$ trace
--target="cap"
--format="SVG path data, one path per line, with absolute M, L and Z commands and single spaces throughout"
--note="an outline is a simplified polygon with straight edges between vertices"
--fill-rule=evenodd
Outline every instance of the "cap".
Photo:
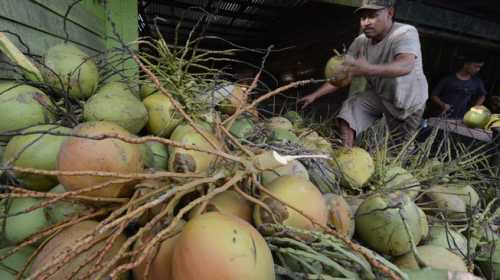
M 359 11 L 368 9 L 371 10 L 378 10 L 394 6 L 395 4 L 395 0 L 363 0 L 361 5 L 357 10 L 356 8 L 355 13 L 358 13 Z

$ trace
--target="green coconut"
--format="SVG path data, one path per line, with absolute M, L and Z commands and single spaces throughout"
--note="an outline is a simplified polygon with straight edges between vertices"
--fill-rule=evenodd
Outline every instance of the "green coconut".
M 353 147 L 352 149 L 342 148 L 333 152 L 333 159 L 331 162 L 334 168 L 342 175 L 340 183 L 346 187 L 358 190 L 362 188 L 369 180 L 375 172 L 375 166 L 372 157 L 364 149 L 357 147 Z
M 430 245 L 438 246 L 449 249 L 458 255 L 462 255 L 467 256 L 468 247 L 467 240 L 462 234 L 454 230 L 450 229 L 446 230 L 445 226 L 434 226 L 430 228 L 428 241 L 425 244 Z
M 409 280 L 481 280 L 481 278 L 477 277 L 470 273 L 464 272 L 449 271 L 445 270 L 429 268 L 423 269 L 403 270 L 407 275 Z
M 31 255 L 35 252 L 35 248 L 29 246 L 27 247 L 23 247 L 18 251 L 0 262 L 0 279 L 5 280 L 17 280 L 17 275 L 24 267 L 27 263 Z M 4 256 L 14 249 L 14 247 L 9 247 L 0 249 L 0 257 Z M 26 273 L 24 276 L 28 276 Z
M 465 125 L 472 128 L 484 128 L 485 126 L 488 122 L 490 118 L 491 113 L 487 107 L 483 106 L 474 106 L 464 115 L 464 119 L 463 120 Z
M 308 180 L 309 180 L 309 175 L 307 170 L 301 162 L 297 160 L 293 160 L 284 165 L 276 168 L 272 170 L 267 170 L 262 172 L 262 181 L 261 179 L 263 185 L 268 185 L 274 180 L 281 176 L 292 175 L 296 176 L 300 176 Z
M 295 127 L 300 127 L 304 124 L 304 120 L 303 119 L 298 112 L 294 111 L 289 111 L 282 117 L 284 117 L 290 121 Z
M 166 170 L 168 165 L 168 148 L 162 143 L 155 141 L 148 141 L 142 145 L 147 149 L 147 154 L 145 161 L 145 168 L 151 168 L 157 170 Z
M 214 196 L 208 203 L 205 209 L 206 212 L 219 212 L 228 215 L 233 215 L 238 217 L 250 223 L 252 222 L 252 205 L 246 199 L 236 192 L 229 190 L 220 193 Z M 189 218 L 191 219 L 199 214 L 201 205 L 196 206 L 198 207 L 193 208 L 190 212 Z
M 129 132 L 136 134 L 145 126 L 148 120 L 148 113 L 143 103 L 136 98 L 126 84 L 115 82 L 110 82 L 99 89 L 96 94 L 91 97 L 84 105 L 84 112 L 83 114 L 86 121 L 106 121 L 113 122 L 128 130 Z
M 496 240 L 495 242 L 492 242 L 483 248 L 479 254 L 479 256 L 475 259 L 478 264 L 483 272 L 487 277 L 487 279 L 496 280 L 500 280 L 500 240 Z
M 299 138 L 290 130 L 286 129 L 282 129 L 276 128 L 272 130 L 269 136 L 267 141 L 271 143 L 285 143 L 287 142 L 297 144 L 300 142 Z
M 387 254 L 393 256 L 399 256 L 409 252 L 411 248 L 410 237 L 404 225 L 401 214 L 403 214 L 416 245 L 419 243 L 422 237 L 422 229 L 420 223 L 419 209 L 412 200 L 402 193 L 388 195 L 375 195 L 368 198 L 359 206 L 355 216 L 355 226 L 358 237 L 370 247 L 380 253 Z
M 418 180 L 409 172 L 405 169 L 400 167 L 392 167 L 387 170 L 383 178 L 383 188 L 387 190 L 399 190 L 407 194 L 410 198 L 414 199 L 418 194 L 421 188 Z
M 437 210 L 435 211 L 441 211 L 446 212 L 448 216 L 456 218 L 465 217 L 467 208 L 474 208 L 478 205 L 479 201 L 479 196 L 475 190 L 469 185 L 464 186 L 460 185 L 438 185 L 433 187 L 425 194 L 434 202 L 434 206 Z
M 421 208 L 418 208 L 419 212 L 420 223 L 422 236 L 422 240 L 426 239 L 428 237 L 429 233 L 429 225 L 426 214 L 424 212 Z
M 77 201 L 73 200 L 61 200 L 51 204 L 46 207 L 48 217 L 51 223 L 55 224 L 72 217 L 76 215 L 90 209 L 86 205 Z M 59 184 L 50 190 L 49 193 L 56 193 L 61 194 L 67 191 L 63 185 Z
M 355 232 L 355 226 L 354 215 L 351 208 L 346 201 L 343 196 L 329 193 L 323 195 L 326 204 L 328 209 L 328 223 L 335 228 L 337 232 L 351 239 Z
M 300 210 L 321 225 L 326 226 L 328 217 L 326 204 L 319 190 L 308 180 L 300 176 L 281 176 L 265 187 L 274 195 L 274 196 L 288 204 Z M 308 219 L 288 206 L 273 198 L 265 194 L 261 197 L 261 201 L 269 207 L 273 213 L 277 221 L 285 225 L 297 228 L 309 230 L 316 229 L 318 225 L 315 225 Z M 254 221 L 257 226 L 266 223 L 275 223 L 273 216 L 258 205 L 256 205 L 253 213 Z
M 42 71 L 45 81 L 53 87 L 63 91 L 68 91 L 70 96 L 76 99 L 87 99 L 95 92 L 99 78 L 98 68 L 92 58 L 90 57 L 77 47 L 68 43 L 64 43 L 50 47 L 44 56 L 44 64 L 47 68 Z
M 1 220 L 2 223 L 5 222 L 5 226 L 3 234 L 7 241 L 12 244 L 15 244 L 27 238 L 45 228 L 49 225 L 45 208 L 38 208 L 32 211 L 26 213 L 15 215 L 14 214 L 20 213 L 34 206 L 37 206 L 43 202 L 34 198 L 14 198 L 9 201 L 10 204 L 8 208 L 7 215 L 13 215 Z
M 300 139 L 299 143 L 305 148 L 309 150 L 316 151 L 318 150 L 317 142 L 320 137 L 318 133 L 316 131 L 312 131 L 309 133 L 305 134 L 300 137 Z
M 140 86 L 140 95 L 141 99 L 144 99 L 153 94 L 158 92 L 158 90 L 156 86 L 152 81 L 149 80 L 145 80 Z
M 169 155 L 168 170 L 175 172 L 188 172 L 203 173 L 208 172 L 217 159 L 217 156 L 211 153 L 202 152 L 193 150 L 188 150 L 177 147 L 169 146 Z M 190 125 L 184 124 L 178 126 L 172 133 L 170 139 L 178 143 L 186 145 L 193 145 L 200 149 L 204 149 L 212 152 L 215 148 L 200 134 Z M 205 135 L 219 148 L 221 144 L 218 140 L 212 133 L 201 126 L 198 126 L 205 131 Z
M 467 267 L 463 259 L 457 255 L 451 252 L 445 248 L 439 246 L 429 245 L 425 245 L 417 247 L 417 251 L 422 260 L 425 264 L 427 266 L 434 269 L 440 269 L 452 271 L 463 272 L 468 272 Z M 419 267 L 417 262 L 412 252 L 408 252 L 408 253 L 395 259 L 394 262 L 399 268 L 404 269 L 418 269 Z
M 0 134 L 12 131 L 23 129 L 34 125 L 51 123 L 55 121 L 54 106 L 50 99 L 41 91 L 39 89 L 25 85 L 19 85 L 13 82 L 0 82 Z M 7 141 L 9 137 L 0 136 L 0 141 Z
M 157 136 L 165 137 L 169 137 L 173 130 L 178 126 L 182 119 L 178 114 L 175 109 L 168 97 L 161 93 L 156 93 L 149 96 L 143 100 L 143 102 L 148 112 L 149 118 L 146 127 L 149 133 L 151 133 Z
M 255 129 L 256 131 L 255 125 L 252 120 L 248 118 L 242 117 L 234 121 L 229 130 L 229 131 L 235 138 L 240 139 L 247 139 L 252 136 L 255 132 Z
M 268 119 L 266 123 L 266 127 L 271 130 L 277 130 L 275 129 L 284 130 L 293 130 L 293 125 L 291 121 L 284 117 L 273 117 L 269 119 Z
M 247 104 L 248 99 L 248 95 L 246 93 L 247 88 L 236 84 L 232 84 L 218 89 L 216 94 L 220 94 L 223 99 L 218 103 L 218 109 L 222 112 L 231 115 L 235 113 L 237 109 L 242 107 Z
M 57 156 L 63 142 L 68 137 L 48 134 L 43 134 L 43 132 L 49 132 L 68 134 L 71 133 L 71 129 L 54 125 L 39 125 L 23 130 L 23 133 L 36 132 L 42 132 L 34 134 L 20 135 L 14 137 L 9 141 L 2 159 L 2 163 L 5 164 L 11 160 L 16 159 L 13 163 L 15 167 L 33 168 L 52 171 L 56 169 Z M 16 172 L 15 176 L 20 182 L 22 187 L 38 191 L 47 191 L 58 183 L 57 178 L 53 176 Z
M 121 248 L 127 240 L 126 237 L 121 234 L 113 236 L 113 244 L 106 243 L 110 238 L 111 231 L 94 236 L 100 241 L 92 244 L 89 249 L 82 252 L 65 264 L 50 276 L 49 280 L 86 279 L 97 279 L 96 273 L 87 274 L 91 272 L 95 268 L 109 261 L 118 254 Z M 55 235 L 46 243 L 40 249 L 33 261 L 30 270 L 30 276 L 43 269 L 47 263 L 76 248 L 78 242 L 94 232 L 99 223 L 91 220 L 86 220 L 66 228 Z M 127 279 L 128 273 L 123 273 L 116 279 L 123 280 Z M 103 279 L 110 279 L 109 275 L 104 275 Z M 103 252 L 106 247 L 107 251 L 101 255 L 99 253 Z
M 335 79 L 329 82 L 336 87 L 344 87 L 348 85 L 351 81 L 351 80 L 345 71 L 343 64 L 345 60 L 345 55 L 337 55 L 330 58 L 327 62 L 325 69 L 325 78 L 330 79 L 334 78 Z

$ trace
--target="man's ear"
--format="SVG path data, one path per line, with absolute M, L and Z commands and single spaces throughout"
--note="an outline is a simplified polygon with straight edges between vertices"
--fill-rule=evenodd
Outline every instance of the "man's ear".
M 388 15 L 392 18 L 394 18 L 395 12 L 395 8 L 393 7 L 389 7 L 388 10 Z

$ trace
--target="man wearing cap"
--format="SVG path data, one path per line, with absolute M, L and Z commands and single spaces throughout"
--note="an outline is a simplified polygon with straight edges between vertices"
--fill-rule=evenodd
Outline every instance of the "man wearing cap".
M 481 79 L 476 75 L 484 64 L 481 59 L 470 56 L 464 59 L 464 63 L 459 71 L 455 73 L 443 78 L 434 89 L 431 95 L 431 99 L 434 106 L 434 116 L 440 115 L 452 119 L 462 119 L 467 111 L 472 106 L 477 106 L 482 105 L 487 94 L 485 87 Z
M 410 25 L 394 22 L 393 18 L 395 13 L 394 0 L 364 0 L 362 6 L 354 12 L 359 16 L 362 33 L 353 42 L 349 48 L 344 68 L 349 77 L 365 76 L 367 82 L 365 90 L 350 97 L 345 101 L 338 116 L 343 144 L 350 149 L 353 145 L 355 136 L 366 130 L 378 119 L 384 116 L 394 139 L 409 138 L 415 133 L 420 124 L 428 94 L 428 87 L 426 78 L 423 72 L 422 60 L 419 37 L 416 28 Z M 335 92 L 339 88 L 329 83 L 325 83 L 315 92 L 301 99 L 304 108 L 321 96 Z

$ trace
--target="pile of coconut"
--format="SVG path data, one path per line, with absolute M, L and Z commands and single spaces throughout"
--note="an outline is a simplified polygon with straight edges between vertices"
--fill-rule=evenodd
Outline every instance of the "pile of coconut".
M 481 175 L 486 164 L 482 149 L 471 151 L 463 149 L 453 155 L 443 152 L 429 153 L 435 145 L 432 137 L 415 152 L 409 153 L 405 145 L 387 147 L 388 141 L 378 141 L 379 132 L 368 132 L 359 147 L 348 149 L 333 145 L 333 136 L 320 134 L 297 112 L 289 111 L 281 116 L 265 117 L 256 110 L 258 103 L 285 90 L 280 88 L 252 100 L 253 86 L 213 78 L 213 72 L 192 74 L 182 52 L 167 48 L 163 38 L 153 44 L 160 58 L 135 53 L 131 56 L 143 74 L 140 78 L 124 80 L 103 79 L 103 71 L 92 58 L 75 46 L 65 43 L 47 49 L 43 62 L 26 64 L 26 58 L 11 49 L 4 49 L 25 74 L 25 80 L 0 82 L 0 149 L 3 192 L 0 196 L 3 213 L 0 246 L 0 279 L 173 279 L 178 280 L 227 279 L 472 279 L 472 273 L 491 279 L 500 278 L 500 253 L 496 227 L 495 198 L 477 191 L 487 184 L 494 185 L 493 176 Z

